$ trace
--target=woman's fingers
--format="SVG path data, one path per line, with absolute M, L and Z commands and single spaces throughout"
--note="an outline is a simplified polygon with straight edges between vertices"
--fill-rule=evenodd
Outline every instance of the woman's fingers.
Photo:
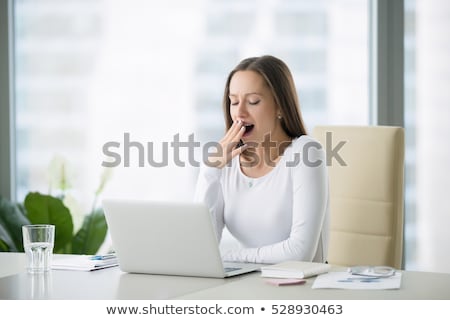
M 242 125 L 241 127 L 235 136 L 234 141 L 239 142 L 243 136 L 245 132 L 246 131 L 245 126 Z
M 222 146 L 225 150 L 230 150 L 234 149 L 241 139 L 243 135 L 245 132 L 245 126 L 241 126 L 238 130 L 235 129 L 231 132 L 230 133 L 226 139 L 224 139 L 220 142 Z
M 242 122 L 237 122 L 232 125 L 228 131 L 219 143 L 218 149 L 216 154 L 210 156 L 208 160 L 209 165 L 220 168 L 223 168 L 233 158 L 241 153 L 247 147 L 244 145 L 237 147 L 238 144 L 245 132 L 245 126 L 243 126 Z
M 239 130 L 230 135 L 227 140 L 229 140 L 221 144 L 223 156 L 223 161 L 224 165 L 225 165 L 235 157 L 235 156 L 240 154 L 246 147 L 246 145 L 244 144 L 238 147 L 239 142 L 240 142 L 242 137 L 245 132 L 245 128 L 243 125 Z
M 223 141 L 229 141 L 227 142 L 233 141 L 235 136 L 243 126 L 242 121 L 238 120 L 240 121 L 233 122 L 233 123 L 230 128 L 227 132 L 222 140 Z

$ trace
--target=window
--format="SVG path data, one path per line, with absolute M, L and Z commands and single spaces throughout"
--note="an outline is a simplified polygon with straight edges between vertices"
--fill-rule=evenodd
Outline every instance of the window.
M 414 269 L 426 271 L 449 272 L 450 260 L 447 253 L 449 216 L 450 207 L 446 200 L 446 194 L 450 187 L 450 176 L 446 168 L 450 160 L 450 152 L 447 139 L 450 135 L 448 123 L 450 112 L 448 105 L 450 98 L 450 64 L 447 57 L 450 53 L 450 41 L 447 35 L 450 24 L 450 2 L 442 0 L 405 0 L 405 107 L 406 151 L 406 188 L 405 197 L 406 211 L 405 238 L 408 269 Z
M 163 199 L 188 199 L 192 197 L 197 168 L 188 161 L 187 150 L 181 150 L 179 157 L 186 166 L 178 164 L 171 144 L 174 140 L 187 141 L 191 133 L 198 142 L 220 139 L 224 128 L 221 103 L 225 79 L 228 73 L 243 57 L 272 53 L 287 62 L 294 75 L 306 124 L 310 130 L 317 124 L 368 124 L 367 1 L 354 0 L 338 1 L 231 1 L 212 0 L 186 2 L 181 0 L 159 1 L 102 1 L 98 0 L 42 1 L 21 0 L 14 3 L 15 26 L 17 162 L 17 192 L 19 201 L 30 190 L 49 191 L 48 167 L 56 155 L 65 158 L 68 164 L 67 172 L 74 196 L 85 206 L 89 206 L 103 169 L 102 162 L 112 160 L 105 156 L 104 144 L 121 145 L 110 149 L 120 156 L 120 164 L 114 168 L 113 177 L 106 191 L 108 196 L 130 198 Z M 157 163 L 167 163 L 161 167 L 148 165 L 150 156 Z M 164 158 L 166 144 L 168 157 Z

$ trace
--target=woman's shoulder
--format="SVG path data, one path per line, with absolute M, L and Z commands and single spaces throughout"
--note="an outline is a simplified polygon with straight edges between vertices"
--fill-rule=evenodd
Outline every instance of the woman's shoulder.
M 325 157 L 325 153 L 324 149 L 318 140 L 308 135 L 303 135 L 299 137 L 294 139 L 285 153 L 285 158 L 290 164 L 295 163 L 294 167 L 301 168 L 308 165 L 312 165 L 315 167 L 324 163 Z
M 308 152 L 311 149 L 319 150 L 323 150 L 323 148 L 320 142 L 311 136 L 309 135 L 303 135 L 294 139 L 293 139 L 290 147 L 290 151 L 294 153 L 304 152 Z

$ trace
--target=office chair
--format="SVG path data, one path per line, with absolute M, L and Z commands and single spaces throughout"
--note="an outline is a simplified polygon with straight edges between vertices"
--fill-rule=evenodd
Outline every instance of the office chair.
M 377 126 L 319 126 L 313 129 L 313 136 L 320 142 L 327 152 L 327 163 L 329 174 L 330 212 L 330 234 L 328 258 L 328 263 L 345 266 L 362 265 L 382 265 L 394 267 L 398 269 L 402 268 L 404 201 L 403 196 L 404 162 L 404 129 L 399 127 Z

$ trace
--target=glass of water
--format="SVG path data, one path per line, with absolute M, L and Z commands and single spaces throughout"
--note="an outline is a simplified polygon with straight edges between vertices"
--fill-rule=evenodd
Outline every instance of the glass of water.
M 42 224 L 40 225 L 26 225 L 22 226 L 23 243 L 26 256 L 26 267 L 29 273 L 41 273 L 50 271 L 52 262 L 52 257 L 54 244 L 55 226 L 53 225 L 48 225 Z

